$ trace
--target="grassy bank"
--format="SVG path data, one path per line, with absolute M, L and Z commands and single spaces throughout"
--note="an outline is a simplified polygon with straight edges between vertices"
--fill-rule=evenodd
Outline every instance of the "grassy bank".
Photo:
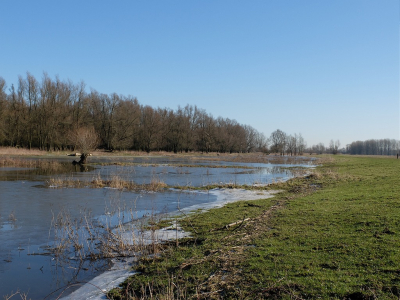
M 313 175 L 276 184 L 273 188 L 285 190 L 272 199 L 232 203 L 222 208 L 212 210 L 206 213 L 190 216 L 180 221 L 184 228 L 193 233 L 194 238 L 180 241 L 178 247 L 174 242 L 166 248 L 161 257 L 143 258 L 137 268 L 142 273 L 129 278 L 121 288 L 110 292 L 109 297 L 116 299 L 139 299 L 143 298 L 162 299 L 316 299 L 398 299 L 400 295 L 400 193 L 399 185 L 400 161 L 392 158 L 336 156 L 317 169 Z

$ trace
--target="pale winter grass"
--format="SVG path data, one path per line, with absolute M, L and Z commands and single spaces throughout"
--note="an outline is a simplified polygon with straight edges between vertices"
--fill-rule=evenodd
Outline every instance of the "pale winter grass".
M 85 209 L 80 210 L 80 216 L 76 217 L 72 217 L 71 212 L 66 209 L 61 210 L 58 214 L 53 216 L 50 232 L 53 240 L 51 244 L 47 249 L 60 261 L 68 261 L 73 253 L 73 259 L 77 259 L 83 261 L 119 257 L 133 257 L 147 255 L 152 255 L 161 251 L 164 246 L 160 244 L 162 237 L 157 234 L 157 227 L 151 224 L 158 224 L 163 216 L 152 213 L 145 218 L 139 219 L 135 218 L 136 212 L 134 208 L 128 208 L 118 203 L 107 208 L 106 218 L 94 221 L 91 212 Z M 112 226 L 110 222 L 111 219 L 117 220 Z
M 59 162 L 54 160 L 37 160 L 20 158 L 0 157 L 0 167 L 12 167 L 33 168 L 37 168 L 44 169 L 50 171 L 56 171 L 61 169 L 63 165 Z
M 126 190 L 154 192 L 160 191 L 167 188 L 167 184 L 166 184 L 161 180 L 157 178 L 153 178 L 149 184 L 137 184 L 132 181 L 123 179 L 122 177 L 116 174 L 112 175 L 109 179 L 102 178 L 100 174 L 96 174 L 91 181 L 81 180 L 72 176 L 59 177 L 53 177 L 46 181 L 46 186 L 53 188 L 68 188 L 66 187 L 79 188 L 87 187 L 94 188 L 103 188 L 107 187 L 119 190 Z
M 103 157 L 111 156 L 109 157 L 116 156 L 134 156 L 134 157 L 138 156 L 142 157 L 161 156 L 181 156 L 181 154 L 177 154 L 169 152 L 163 151 L 153 151 L 149 153 L 144 151 L 133 151 L 127 150 L 115 151 L 111 152 L 102 150 L 97 150 L 93 152 L 93 155 Z M 193 153 L 190 154 L 193 155 Z
M 32 298 L 28 298 L 28 293 L 26 293 L 22 292 L 18 290 L 15 292 L 11 292 L 11 294 L 3 296 L 3 299 L 6 300 L 16 299 L 25 300 L 31 299 Z
M 110 200 L 109 206 L 106 207 L 106 219 L 101 219 L 94 221 L 90 211 L 83 209 L 80 210 L 80 216 L 72 217 L 71 211 L 64 209 L 53 217 L 52 224 L 49 235 L 53 240 L 50 245 L 46 248 L 47 253 L 43 253 L 45 256 L 51 253 L 59 266 L 69 266 L 69 260 L 78 261 L 80 267 L 84 262 L 125 257 L 134 258 L 134 262 L 140 258 L 152 260 L 160 254 L 166 247 L 163 243 L 165 237 L 159 233 L 156 225 L 166 216 L 162 214 L 157 215 L 153 212 L 149 215 L 143 218 L 137 219 L 135 208 L 127 208 L 118 198 Z M 174 297 L 177 287 L 172 276 L 168 285 L 165 289 L 165 297 L 156 299 L 179 299 Z M 115 217 L 118 218 L 117 225 L 110 225 L 111 218 L 115 221 Z M 152 287 L 143 287 L 147 291 L 152 293 Z M 65 290 L 76 283 L 68 285 L 61 289 Z M 61 294 L 58 289 L 50 294 Z M 107 299 L 111 299 L 107 293 L 103 293 Z M 146 296 L 144 299 L 151 299 Z M 74 263 L 71 268 L 75 266 Z
M 35 149 L 31 149 L 31 150 L 23 148 L 7 147 L 0 147 L 0 155 L 19 155 L 24 156 L 35 155 L 33 156 L 41 155 L 45 155 L 49 153 L 49 152 L 42 150 Z
M 141 151 L 115 151 L 111 152 L 96 150 L 92 155 L 105 157 L 108 156 L 131 156 L 150 157 L 154 156 L 175 157 L 182 157 L 193 160 L 221 161 L 243 162 L 256 163 L 265 163 L 272 162 L 270 163 L 293 162 L 299 162 L 299 156 L 292 156 L 286 155 L 282 156 L 274 154 L 267 155 L 267 154 L 261 152 L 249 153 L 216 153 L 218 152 L 200 153 L 202 152 L 175 153 L 163 151 L 153 151 L 149 153 Z M 309 160 L 308 156 L 302 156 L 305 160 Z
M 190 156 L 190 159 L 195 160 L 218 161 L 240 162 L 249 163 L 267 163 L 278 164 L 282 163 L 291 164 L 307 163 L 312 159 L 308 156 L 294 156 L 284 155 L 284 156 L 273 154 L 268 155 L 264 153 L 258 152 L 253 153 L 231 153 L 233 154 L 225 153 L 215 153 L 199 154 Z

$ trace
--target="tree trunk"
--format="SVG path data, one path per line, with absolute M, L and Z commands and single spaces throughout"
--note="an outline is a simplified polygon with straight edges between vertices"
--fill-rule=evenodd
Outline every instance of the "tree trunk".
M 90 154 L 82 153 L 80 157 L 80 159 L 78 163 L 75 159 L 72 163 L 75 165 L 77 164 L 81 165 L 86 164 L 87 160 L 87 158 L 89 155 Z

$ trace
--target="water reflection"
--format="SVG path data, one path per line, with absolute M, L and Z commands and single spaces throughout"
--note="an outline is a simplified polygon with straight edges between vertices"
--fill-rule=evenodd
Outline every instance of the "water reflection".
M 31 181 L 42 181 L 44 177 L 52 176 L 53 175 L 68 174 L 84 172 L 90 172 L 95 171 L 96 167 L 88 165 L 74 165 L 71 163 L 62 162 L 62 163 L 57 164 L 57 167 L 41 168 L 32 168 L 10 167 L 0 167 L 0 181 L 30 180 Z

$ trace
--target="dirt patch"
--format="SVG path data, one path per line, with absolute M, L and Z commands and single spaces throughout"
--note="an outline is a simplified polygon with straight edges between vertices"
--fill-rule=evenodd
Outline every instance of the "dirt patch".
M 212 299 L 220 299 L 227 295 L 244 296 L 238 287 L 241 285 L 244 275 L 240 264 L 244 261 L 246 250 L 254 246 L 252 242 L 255 238 L 269 230 L 268 225 L 268 221 L 274 212 L 282 208 L 284 203 L 283 201 L 278 201 L 277 204 L 271 207 L 256 218 L 251 218 L 237 222 L 232 226 L 228 225 L 222 228 L 218 228 L 215 230 L 226 230 L 231 232 L 221 240 L 221 248 L 210 251 L 206 253 L 204 258 L 200 260 L 192 260 L 186 261 L 179 267 L 182 269 L 187 269 L 192 266 L 198 264 L 208 261 L 219 267 L 205 281 L 200 284 L 198 293 L 201 298 Z

